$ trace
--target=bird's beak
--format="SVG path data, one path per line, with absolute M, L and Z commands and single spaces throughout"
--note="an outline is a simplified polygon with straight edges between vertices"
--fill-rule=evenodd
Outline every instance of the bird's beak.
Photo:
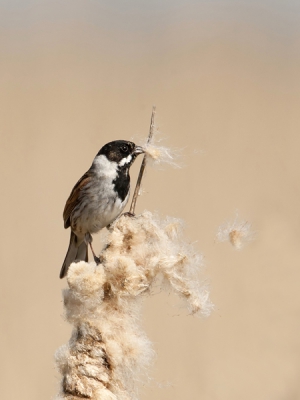
M 133 152 L 133 154 L 134 154 L 136 155 L 141 154 L 145 152 L 143 148 L 140 146 L 136 146 Z

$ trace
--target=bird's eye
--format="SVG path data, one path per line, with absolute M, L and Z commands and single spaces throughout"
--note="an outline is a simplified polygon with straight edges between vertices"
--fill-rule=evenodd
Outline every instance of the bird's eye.
M 123 153 L 127 153 L 128 151 L 128 145 L 122 145 L 120 149 Z

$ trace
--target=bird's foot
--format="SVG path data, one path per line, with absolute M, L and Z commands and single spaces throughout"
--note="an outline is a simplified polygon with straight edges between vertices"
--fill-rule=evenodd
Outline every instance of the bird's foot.
M 95 254 L 94 256 L 94 260 L 96 264 L 97 265 L 101 264 L 103 261 L 103 257 L 99 256 L 101 257 L 97 257 Z
M 122 214 L 122 216 L 135 217 L 135 214 L 130 212 L 126 212 Z

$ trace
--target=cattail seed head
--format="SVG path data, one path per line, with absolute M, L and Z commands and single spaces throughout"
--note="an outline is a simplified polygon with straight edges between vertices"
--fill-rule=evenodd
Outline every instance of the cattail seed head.
M 177 219 L 168 218 L 164 221 L 148 212 L 142 214 L 133 218 L 123 215 L 113 223 L 108 233 L 106 245 L 101 255 L 102 264 L 97 266 L 93 263 L 80 262 L 71 264 L 67 274 L 68 289 L 63 291 L 66 318 L 74 327 L 72 336 L 68 344 L 61 347 L 56 354 L 56 363 L 63 377 L 60 396 L 56 399 L 78 400 L 84 398 L 95 400 L 128 400 L 137 399 L 136 384 L 142 375 L 147 376 L 147 369 L 153 357 L 152 345 L 140 327 L 142 294 L 150 294 L 152 288 L 160 280 L 162 287 L 174 292 L 184 299 L 188 309 L 193 314 L 208 316 L 212 309 L 207 285 L 199 280 L 199 269 L 202 265 L 202 260 L 191 245 L 183 240 L 182 223 Z

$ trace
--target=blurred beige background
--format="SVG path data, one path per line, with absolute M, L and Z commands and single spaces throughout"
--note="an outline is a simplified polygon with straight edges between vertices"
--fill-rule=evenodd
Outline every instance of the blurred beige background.
M 183 169 L 148 170 L 144 183 L 145 194 L 139 199 L 137 211 L 147 209 L 182 218 L 186 223 L 186 235 L 204 255 L 215 309 L 211 317 L 203 320 L 188 316 L 177 300 L 164 293 L 145 299 L 144 326 L 155 347 L 157 358 L 152 372 L 153 380 L 141 388 L 140 400 L 175 400 L 190 399 L 213 400 L 300 400 L 300 267 L 299 263 L 300 219 L 299 203 L 300 91 L 300 3 L 296 1 L 233 1 L 154 0 L 150 2 L 134 0 L 0 0 L 0 119 L 2 183 L 1 198 L 1 309 L 0 372 L 1 398 L 29 400 L 51 399 L 57 393 L 60 377 L 54 366 L 53 355 L 58 347 L 69 339 L 71 328 L 62 318 L 61 290 L 67 283 L 57 278 L 68 245 L 69 233 L 63 229 L 62 213 L 65 201 L 76 180 L 88 169 L 94 156 L 103 144 L 114 139 L 142 138 L 147 135 L 152 105 L 157 105 L 157 124 L 168 145 L 184 149 Z M 219 225 L 234 216 L 236 209 L 242 218 L 251 222 L 257 238 L 238 253 L 227 243 L 215 243 L 215 234 Z M 138 161 L 131 172 L 134 181 L 139 167 Z

